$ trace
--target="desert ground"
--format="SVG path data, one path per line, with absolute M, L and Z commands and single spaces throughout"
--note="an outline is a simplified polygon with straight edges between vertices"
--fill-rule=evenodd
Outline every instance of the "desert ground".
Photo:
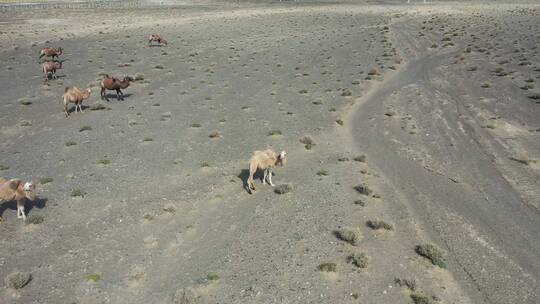
M 399 1 L 297 2 L 172 2 L 113 8 L 1 10 L 0 16 L 0 177 L 36 182 L 39 199 L 26 204 L 28 220 L 17 219 L 15 202 L 4 202 L 0 209 L 0 303 L 465 303 L 538 303 L 540 293 L 540 5 L 534 2 L 474 1 L 441 2 Z M 248 161 L 254 150 L 287 150 L 287 164 L 274 170 L 275 188 L 261 183 L 262 173 L 256 176 L 254 194 L 247 193 Z M 65 49 L 57 79 L 45 80 L 39 66 L 39 51 L 48 45 Z M 62 95 L 67 86 L 93 90 L 81 113 L 63 114 Z M 134 77 L 122 101 L 110 90 L 108 102 L 100 99 L 100 82 L 104 75 Z M 149 47 L 147 37 L 158 32 L 169 44 Z

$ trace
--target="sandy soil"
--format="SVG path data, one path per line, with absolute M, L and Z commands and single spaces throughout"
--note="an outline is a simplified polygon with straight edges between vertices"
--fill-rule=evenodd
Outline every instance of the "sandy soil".
M 537 303 L 540 277 L 539 93 L 540 61 L 538 46 L 540 6 L 532 4 L 473 4 L 439 3 L 434 5 L 306 3 L 234 4 L 213 4 L 106 11 L 89 10 L 12 12 L 1 15 L 0 42 L 2 63 L 0 109 L 0 176 L 39 181 L 40 201 L 27 205 L 28 216 L 43 215 L 43 223 L 26 225 L 16 218 L 14 203 L 4 203 L 0 211 L 0 279 L 16 271 L 30 272 L 33 278 L 23 289 L 6 288 L 0 292 L 0 303 L 412 303 L 412 294 L 424 295 L 432 303 Z M 294 191 L 278 196 L 270 186 L 257 183 L 257 192 L 251 196 L 243 190 L 251 151 L 267 148 L 289 151 L 287 166 L 275 170 L 274 183 L 292 185 Z M 44 81 L 38 63 L 39 50 L 46 45 L 63 47 L 67 51 L 60 79 Z M 99 81 L 104 74 L 137 76 L 138 80 L 125 90 L 125 101 L 99 99 Z M 74 85 L 93 90 L 84 113 L 73 113 L 65 119 L 60 102 L 64 87 Z M 447 269 L 439 268 L 415 252 L 416 245 L 434 243 L 445 254 Z M 148 47 L 146 38 L 150 33 L 161 33 L 170 43 L 165 47 Z M 335 237 L 335 230 L 348 229 L 357 234 L 355 247 Z M 365 253 L 370 264 L 358 269 L 347 259 L 353 253 Z M 380 219 L 392 225 L 392 230 L 369 228 L 367 221 Z M 320 272 L 319 265 L 329 262 L 336 264 L 336 272 Z M 396 284 L 396 279 L 415 281 L 415 290 Z M 365 196 L 356 189 L 366 184 L 372 192 Z M 309 137 L 315 144 L 306 147 L 304 137 Z M 77 189 L 85 195 L 73 196 Z

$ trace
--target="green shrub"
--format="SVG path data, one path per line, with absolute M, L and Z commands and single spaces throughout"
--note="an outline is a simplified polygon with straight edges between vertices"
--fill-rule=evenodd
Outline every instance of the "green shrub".
M 368 264 L 369 264 L 369 260 L 368 256 L 364 253 L 354 253 L 348 257 L 348 261 L 356 266 L 360 268 L 367 268 Z
M 440 267 L 441 268 L 446 268 L 446 263 L 445 265 L 444 257 L 440 250 L 438 248 L 431 244 L 424 244 L 420 245 L 418 245 L 415 249 L 416 253 L 426 258 L 431 260 L 432 264 Z
M 320 264 L 318 267 L 319 271 L 326 272 L 336 272 L 336 268 L 337 268 L 336 264 L 331 262 L 327 262 Z

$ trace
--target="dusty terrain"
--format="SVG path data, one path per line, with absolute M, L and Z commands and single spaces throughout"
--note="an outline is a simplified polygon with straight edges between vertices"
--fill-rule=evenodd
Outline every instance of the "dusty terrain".
M 116 10 L 14 11 L 1 13 L 0 136 L 0 176 L 38 181 L 40 201 L 27 205 L 28 216 L 42 216 L 44 222 L 33 224 L 16 219 L 15 203 L 5 203 L 0 210 L 0 280 L 15 272 L 29 272 L 33 279 L 21 289 L 10 288 L 8 281 L 0 294 L 1 303 L 414 303 L 537 303 L 540 287 L 540 120 L 539 4 L 408 4 L 384 3 L 225 3 Z M 275 170 L 274 183 L 292 185 L 292 192 L 280 195 L 256 180 L 257 191 L 251 196 L 244 189 L 250 152 L 266 148 L 288 151 L 287 166 Z M 66 50 L 64 66 L 57 80 L 44 81 L 38 65 L 39 50 L 45 46 L 61 46 Z M 99 81 L 104 74 L 137 78 L 125 92 L 125 101 L 99 99 Z M 65 86 L 92 87 L 84 113 L 73 113 L 65 119 L 60 101 Z M 442 249 L 447 268 L 440 268 L 415 252 L 415 246 L 428 243 Z M 154 32 L 164 35 L 169 45 L 148 47 L 146 37 Z M 347 257 L 364 252 L 369 264 L 364 268 L 356 267 Z M 345 229 L 356 234 L 354 246 L 336 237 L 336 232 Z M 392 230 L 370 228 L 375 219 L 391 225 Z M 335 269 L 320 271 L 323 263 L 335 263 Z

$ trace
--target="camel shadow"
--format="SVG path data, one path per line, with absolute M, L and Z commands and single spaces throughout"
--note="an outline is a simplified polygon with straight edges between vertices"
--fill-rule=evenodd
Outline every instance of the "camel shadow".
M 246 192 L 250 193 L 249 187 L 248 184 L 249 173 L 249 169 L 242 169 L 240 173 L 237 177 L 241 179 L 243 183 L 243 188 Z M 264 171 L 262 170 L 257 170 L 254 175 L 253 178 L 255 180 L 257 179 L 261 181 L 262 184 L 264 176 Z M 273 171 L 272 174 L 274 174 Z
M 76 108 L 74 105 L 72 108 L 71 106 L 68 110 L 68 114 L 69 114 L 75 113 Z M 81 107 L 83 111 L 90 108 L 90 106 L 82 105 L 81 106 Z
M 104 96 L 108 99 L 114 99 L 118 100 L 117 95 L 116 93 L 108 93 Z M 133 95 L 130 93 L 124 93 L 119 101 L 121 101 L 125 98 L 128 98 Z M 106 101 L 108 100 L 102 99 Z
M 48 199 L 44 198 L 36 198 L 33 202 L 29 202 L 26 198 L 25 201 L 25 211 L 26 215 L 30 214 L 31 210 L 35 208 L 42 209 L 46 206 Z M 17 209 L 16 201 L 10 201 L 2 204 L 0 204 L 0 217 L 2 217 L 5 210 L 11 210 L 16 211 Z

